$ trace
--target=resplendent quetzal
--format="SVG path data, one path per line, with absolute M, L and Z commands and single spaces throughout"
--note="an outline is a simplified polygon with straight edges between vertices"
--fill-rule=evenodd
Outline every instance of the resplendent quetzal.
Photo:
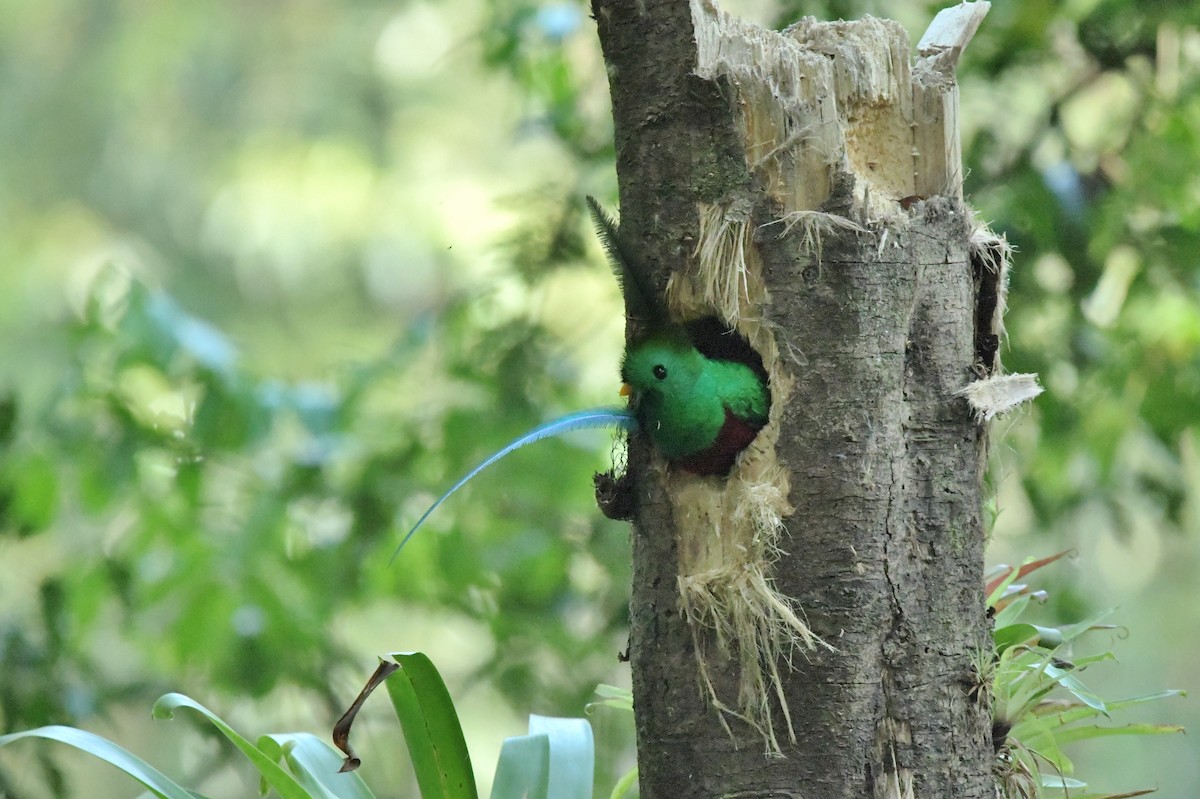
M 739 453 L 748 446 L 766 422 L 770 403 L 766 372 L 750 344 L 713 317 L 682 324 L 670 322 L 664 303 L 655 301 L 647 283 L 621 245 L 616 224 L 591 196 L 586 199 L 597 231 L 622 288 L 629 314 L 647 329 L 627 350 L 621 366 L 622 395 L 631 398 L 629 408 L 600 408 L 572 413 L 538 426 L 492 455 L 445 492 L 420 518 L 397 547 L 397 554 L 431 513 L 483 469 L 513 451 L 538 440 L 580 429 L 605 427 L 644 432 L 670 465 L 701 476 L 727 476 Z
M 680 331 L 669 330 L 652 335 L 629 350 L 622 365 L 623 393 L 631 396 L 631 408 L 640 429 L 647 433 L 657 448 L 669 462 L 687 471 L 701 475 L 726 475 L 740 453 L 754 438 L 767 421 L 769 395 L 762 377 L 746 363 L 707 357 Z
M 629 316 L 646 328 L 644 334 L 637 337 L 624 356 L 620 374 L 625 384 L 621 393 L 631 397 L 630 409 L 639 425 L 669 462 L 687 471 L 702 475 L 725 475 L 766 422 L 770 403 L 767 378 L 761 359 L 744 339 L 714 317 L 679 324 L 671 322 L 665 305 L 648 284 L 646 277 L 621 244 L 617 226 L 592 197 L 586 198 L 598 234 L 621 285 Z

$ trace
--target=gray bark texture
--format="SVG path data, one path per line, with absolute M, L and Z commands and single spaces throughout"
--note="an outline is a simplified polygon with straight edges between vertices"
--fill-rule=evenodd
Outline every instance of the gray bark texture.
M 957 391 L 994 368 L 997 274 L 972 240 L 979 229 L 943 171 L 934 189 L 913 165 L 916 146 L 899 146 L 910 160 L 892 171 L 903 176 L 892 197 L 862 175 L 877 168 L 861 142 L 845 145 L 850 156 L 806 158 L 825 172 L 798 180 L 801 186 L 825 185 L 812 208 L 796 207 L 804 188 L 784 191 L 762 173 L 747 146 L 747 88 L 735 74 L 709 74 L 698 61 L 696 9 L 711 6 L 677 0 L 592 0 L 610 80 L 620 194 L 620 237 L 661 288 L 670 276 L 694 273 L 703 204 L 747 209 L 755 258 L 769 299 L 752 313 L 771 332 L 794 383 L 777 418 L 775 454 L 790 475 L 790 506 L 770 574 L 778 591 L 796 602 L 812 630 L 834 648 L 796 649 L 777 666 L 790 719 L 774 708 L 781 749 L 771 753 L 759 729 L 714 706 L 713 696 L 735 696 L 744 663 L 725 655 L 711 629 L 691 623 L 680 604 L 679 508 L 647 442 L 631 441 L 628 479 L 635 496 L 631 649 L 642 799 L 725 797 L 982 799 L 995 796 L 990 710 L 977 670 L 991 650 L 983 587 L 982 479 L 986 433 Z M 779 220 L 808 209 L 846 222 L 807 236 Z M 802 171 L 809 140 L 800 140 L 791 164 Z M 882 174 L 895 152 L 880 152 Z

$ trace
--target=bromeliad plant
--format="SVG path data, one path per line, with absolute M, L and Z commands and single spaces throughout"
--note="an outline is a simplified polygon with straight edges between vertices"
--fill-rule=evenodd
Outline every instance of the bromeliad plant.
M 379 681 L 386 685 L 391 702 L 401 724 L 422 799 L 478 799 L 476 783 L 457 713 L 441 676 L 426 656 L 420 653 L 392 653 L 391 668 L 384 669 Z M 152 708 L 155 719 L 170 719 L 178 709 L 190 710 L 209 722 L 237 748 L 259 773 L 264 794 L 270 789 L 283 799 L 373 799 L 376 795 L 355 771 L 357 760 L 349 750 L 346 758 L 322 738 L 310 733 L 267 734 L 252 742 L 211 711 L 183 694 L 167 693 Z M 591 728 L 587 720 L 530 716 L 529 734 L 504 741 L 494 777 L 491 799 L 589 799 L 592 795 L 594 748 Z M 154 796 L 164 799 L 204 799 L 203 795 L 186 788 L 135 755 L 103 737 L 73 727 L 49 726 L 0 737 L 0 747 L 31 737 L 65 743 L 108 762 L 137 780 Z M 602 685 L 598 705 L 623 706 L 619 690 Z M 612 796 L 621 796 L 632 780 L 626 776 Z M 338 744 L 347 749 L 344 734 Z
M 994 617 L 994 649 L 981 671 L 983 684 L 991 690 L 994 710 L 993 741 L 997 752 L 996 774 L 1004 799 L 1027 799 L 1064 796 L 1070 799 L 1122 799 L 1152 793 L 1153 789 L 1117 794 L 1100 794 L 1087 791 L 1087 783 L 1074 777 L 1074 765 L 1061 749 L 1068 743 L 1116 735 L 1155 735 L 1182 732 L 1181 726 L 1136 723 L 1114 726 L 1106 724 L 1113 712 L 1182 694 L 1180 690 L 1165 690 L 1118 700 L 1103 700 L 1082 683 L 1077 675 L 1091 665 L 1116 658 L 1111 651 L 1085 656 L 1074 654 L 1075 643 L 1088 632 L 1115 629 L 1101 622 L 1113 612 L 1111 608 L 1079 623 L 1058 627 L 1044 627 L 1021 620 L 1031 603 L 1045 601 L 1046 594 L 1017 581 L 1066 555 L 1065 551 L 1046 558 L 1028 561 L 1020 567 L 998 566 L 989 573 L 986 587 L 989 611 Z
M 1089 792 L 1086 783 L 1073 776 L 1074 766 L 1062 749 L 1068 743 L 1116 735 L 1155 735 L 1182 732 L 1181 726 L 1137 723 L 1114 726 L 1104 723 L 1117 711 L 1184 693 L 1177 690 L 1165 690 L 1114 701 L 1102 699 L 1083 684 L 1077 675 L 1093 664 L 1115 659 L 1111 651 L 1082 657 L 1074 653 L 1074 644 L 1088 632 L 1114 629 L 1101 623 L 1111 610 L 1063 628 L 1039 626 L 1021 619 L 1034 601 L 1045 601 L 1046 594 L 1017 581 L 1067 554 L 1062 553 L 1016 567 L 998 566 L 989 574 L 986 586 L 988 606 L 995 620 L 992 649 L 979 664 L 980 690 L 990 691 L 994 710 L 993 739 L 996 750 L 996 776 L 1004 799 L 1125 799 L 1154 792 L 1150 789 L 1112 795 Z M 323 739 L 309 733 L 270 734 L 251 742 L 207 708 L 176 692 L 162 696 L 154 706 L 154 718 L 170 718 L 181 708 L 196 713 L 217 728 L 256 767 L 263 785 L 285 799 L 374 799 L 375 795 L 356 772 L 357 760 L 348 743 L 350 721 L 372 689 L 383 683 L 402 727 L 422 799 L 478 799 L 473 771 L 454 704 L 435 666 L 421 653 L 392 653 L 333 733 L 346 758 Z M 594 747 L 590 725 L 584 720 L 530 716 L 530 734 L 505 740 L 496 769 L 491 799 L 587 799 L 592 796 Z M 54 740 L 79 748 L 126 772 L 156 796 L 166 799 L 204 799 L 108 739 L 72 727 L 50 726 L 0 737 L 0 747 L 27 738 Z M 627 691 L 603 685 L 596 690 L 600 699 L 587 708 L 609 707 L 632 713 L 632 699 Z M 636 767 L 619 780 L 609 799 L 624 797 L 636 781 Z

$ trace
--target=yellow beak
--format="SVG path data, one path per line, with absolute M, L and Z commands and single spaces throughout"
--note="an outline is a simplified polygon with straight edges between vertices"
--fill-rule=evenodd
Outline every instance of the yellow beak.
M 633 391 L 632 387 L 628 383 L 623 384 L 618 394 L 623 397 L 628 397 L 632 395 Z

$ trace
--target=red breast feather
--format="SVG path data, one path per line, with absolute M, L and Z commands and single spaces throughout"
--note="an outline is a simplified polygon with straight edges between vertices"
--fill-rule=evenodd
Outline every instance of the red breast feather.
M 748 446 L 763 426 L 738 417 L 726 406 L 725 411 L 725 421 L 714 443 L 709 447 L 684 457 L 673 463 L 688 472 L 703 476 L 727 476 L 739 453 Z

